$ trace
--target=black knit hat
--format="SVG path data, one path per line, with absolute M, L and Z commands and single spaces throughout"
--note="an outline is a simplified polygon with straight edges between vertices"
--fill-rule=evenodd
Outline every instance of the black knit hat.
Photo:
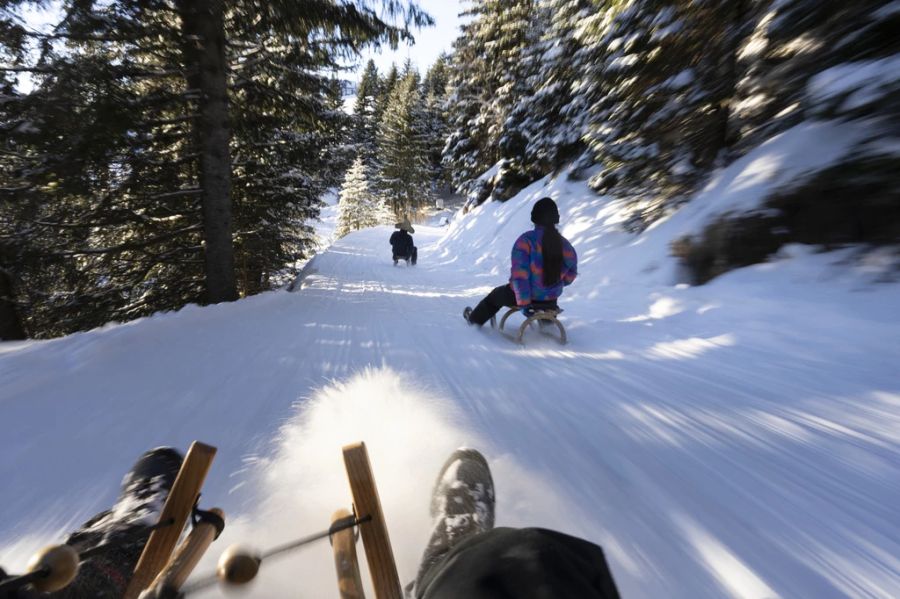
M 560 218 L 558 209 L 556 204 L 550 197 L 544 197 L 536 202 L 531 211 L 531 220 L 534 224 L 542 226 L 549 226 L 559 223 Z

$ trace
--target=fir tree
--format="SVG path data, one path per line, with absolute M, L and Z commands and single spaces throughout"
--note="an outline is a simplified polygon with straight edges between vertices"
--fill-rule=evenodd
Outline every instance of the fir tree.
M 375 109 L 374 114 L 376 122 L 380 123 L 390 100 L 390 97 L 400 80 L 400 73 L 395 63 L 392 63 L 391 67 L 385 77 L 379 79 L 378 94 L 375 104 Z
M 519 33 L 507 40 L 507 53 L 511 54 L 510 69 L 505 75 L 503 84 L 498 90 L 496 111 L 504 116 L 498 141 L 500 156 L 499 170 L 492 195 L 495 199 L 504 200 L 510 198 L 527 185 L 544 174 L 545 170 L 527 155 L 528 141 L 541 133 L 537 129 L 536 117 L 537 109 L 534 100 L 535 89 L 539 84 L 540 68 L 547 44 L 539 35 L 549 27 L 549 13 L 545 10 L 539 10 L 534 2 L 520 2 L 509 11 L 505 27 Z
M 447 55 L 441 55 L 428 71 L 422 84 L 425 143 L 430 175 L 436 186 L 444 186 L 448 181 L 442 163 L 442 155 L 448 133 L 448 127 L 445 108 L 447 97 L 448 76 Z
M 378 125 L 377 103 L 381 95 L 381 83 L 379 74 L 373 59 L 369 59 L 359 83 L 354 108 L 354 140 L 358 147 L 358 151 L 364 158 L 368 166 L 375 166 L 377 145 L 376 140 Z
M 379 133 L 379 153 L 381 166 L 380 179 L 380 190 L 397 216 L 413 213 L 431 201 L 430 171 L 428 167 L 425 122 L 417 72 L 411 70 L 396 86 L 386 106 Z
M 389 223 L 392 216 L 384 201 L 375 194 L 369 184 L 366 166 L 363 157 L 358 157 L 347 172 L 340 192 L 337 229 L 335 233 L 337 237 L 342 237 L 352 231 Z
M 450 170 L 452 180 L 459 190 L 465 192 L 473 180 L 501 158 L 500 145 L 505 133 L 505 127 L 514 107 L 522 95 L 526 93 L 527 75 L 535 65 L 526 58 L 526 50 L 536 34 L 535 5 L 534 0 L 471 0 L 472 6 L 465 14 L 473 19 L 462 27 L 462 35 L 456 40 L 451 67 L 449 109 L 452 114 L 450 121 L 450 133 L 444 154 L 445 163 Z M 511 131 L 507 141 L 508 153 L 514 152 L 518 137 Z
M 474 182 L 481 174 L 496 162 L 497 157 L 496 148 L 489 143 L 488 121 L 483 114 L 483 89 L 491 89 L 484 70 L 483 53 L 483 40 L 475 36 L 478 24 L 475 20 L 462 24 L 461 34 L 454 42 L 449 68 L 447 111 L 448 115 L 448 136 L 442 155 L 442 163 L 448 173 L 452 184 L 459 193 L 478 193 L 478 201 L 483 201 L 491 191 L 472 190 Z M 475 16 L 474 10 L 470 10 L 466 15 Z
M 590 76 L 595 81 L 589 140 L 603 171 L 592 182 L 596 188 L 634 199 L 651 219 L 663 208 L 686 197 L 708 173 L 723 144 L 721 133 L 723 106 L 731 83 L 722 77 L 721 61 L 727 60 L 726 45 L 721 27 L 728 2 L 691 3 L 656 0 L 636 0 L 615 16 L 603 38 L 604 56 Z
M 549 16 L 549 24 L 539 44 L 539 68 L 532 82 L 533 94 L 523 99 L 517 110 L 526 110 L 524 133 L 527 140 L 524 155 L 525 164 L 538 175 L 544 175 L 581 156 L 586 146 L 582 140 L 585 133 L 588 108 L 583 83 L 583 74 L 589 70 L 592 58 L 585 42 L 585 25 L 596 14 L 602 14 L 591 0 L 545 0 L 539 5 Z

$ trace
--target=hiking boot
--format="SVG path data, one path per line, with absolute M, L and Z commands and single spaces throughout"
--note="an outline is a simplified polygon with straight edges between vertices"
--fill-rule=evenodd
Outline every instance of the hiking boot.
M 470 317 L 472 313 L 472 308 L 467 306 L 464 310 L 463 315 L 467 323 L 472 324 L 470 320 Z
M 432 493 L 430 512 L 435 525 L 446 519 L 442 528 L 454 539 L 468 534 L 490 530 L 494 524 L 494 485 L 488 464 L 482 453 L 470 448 L 458 448 L 446 461 L 439 474 Z
M 495 501 L 493 480 L 486 460 L 482 454 L 475 449 L 459 448 L 447 459 L 439 474 L 432 493 L 430 512 L 433 519 L 433 531 L 423 556 L 415 584 L 421 580 L 428 570 L 461 541 L 474 535 L 493 529 L 495 513 Z

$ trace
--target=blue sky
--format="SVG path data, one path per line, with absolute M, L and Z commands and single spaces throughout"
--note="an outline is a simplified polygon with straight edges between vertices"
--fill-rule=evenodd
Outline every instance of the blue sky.
M 391 51 L 389 47 L 385 47 L 379 52 L 371 51 L 364 53 L 359 66 L 359 73 L 369 58 L 373 58 L 382 74 L 388 70 L 392 62 L 402 65 L 409 57 L 423 74 L 442 52 L 450 52 L 453 42 L 459 34 L 459 27 L 461 20 L 457 14 L 463 10 L 462 0 L 418 0 L 419 6 L 434 18 L 436 25 L 413 32 L 417 42 L 412 46 L 403 44 L 395 51 Z

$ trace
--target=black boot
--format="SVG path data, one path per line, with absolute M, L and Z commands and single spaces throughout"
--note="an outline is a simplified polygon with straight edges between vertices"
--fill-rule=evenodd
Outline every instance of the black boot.
M 416 585 L 433 566 L 461 541 L 471 536 L 491 530 L 494 526 L 495 512 L 494 484 L 487 461 L 479 451 L 468 448 L 459 448 L 447 459 L 439 474 L 432 493 L 430 512 L 433 519 L 433 532 L 423 555 L 416 581 Z M 406 592 L 413 594 L 415 586 L 411 585 Z

